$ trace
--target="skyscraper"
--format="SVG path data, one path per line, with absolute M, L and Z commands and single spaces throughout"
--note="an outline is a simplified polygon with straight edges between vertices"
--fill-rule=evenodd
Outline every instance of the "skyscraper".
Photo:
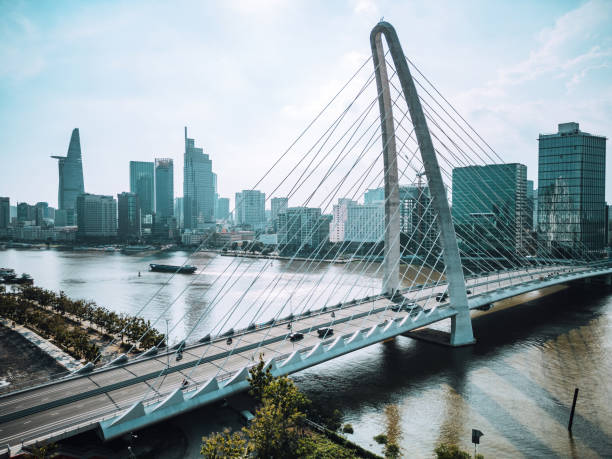
M 452 172 L 452 214 L 461 248 L 468 253 L 475 247 L 475 239 L 479 237 L 479 247 L 487 247 L 494 255 L 503 252 L 524 252 L 527 248 L 529 228 L 527 224 L 530 219 L 527 215 L 528 209 L 526 197 L 527 179 L 527 168 L 524 164 L 510 163 L 455 168 Z
M 141 235 L 141 223 L 139 198 L 136 193 L 130 193 L 125 192 L 118 194 L 118 236 L 123 239 L 139 239 Z
M 184 228 L 184 208 L 183 197 L 176 197 L 174 203 L 174 215 L 176 219 L 178 228 L 180 229 Z
M 76 203 L 77 225 L 78 227 L 77 236 L 81 238 L 94 237 L 109 237 L 116 236 L 117 232 L 117 201 L 111 196 L 99 195 L 84 193 L 78 196 Z
M 76 199 L 79 194 L 84 193 L 84 186 L 82 162 L 79 129 L 75 128 L 72 133 L 68 149 L 67 156 L 52 156 L 52 158 L 58 159 L 59 175 L 58 200 L 58 209 L 66 212 L 67 225 L 75 225 L 74 211 L 76 207 Z
M 157 217 L 162 219 L 172 217 L 174 214 L 174 193 L 173 178 L 174 174 L 173 169 L 173 160 L 165 158 L 163 159 L 155 159 L 155 195 L 156 211 Z
M 183 186 L 184 224 L 184 229 L 194 229 L 200 227 L 205 227 L 207 223 L 214 223 L 215 185 L 212 169 L 212 163 L 208 154 L 204 154 L 202 148 L 195 147 L 195 140 L 187 137 L 187 127 L 185 127 L 184 181 Z
M 0 197 L 0 229 L 4 229 L 8 227 L 10 222 L 10 197 Z
M 152 215 L 155 209 L 154 202 L 154 162 L 130 161 L 130 192 L 138 194 L 141 210 L 141 218 L 143 219 L 148 215 Z
M 279 213 L 286 212 L 288 208 L 288 198 L 282 197 L 276 197 L 271 199 L 271 211 L 270 216 L 271 226 L 277 231 L 277 218 Z
M 264 229 L 266 224 L 265 211 L 265 194 L 257 190 L 244 190 L 240 193 L 236 193 L 235 196 L 236 224 L 249 226 L 253 230 L 259 230 Z
M 217 220 L 228 220 L 230 213 L 230 202 L 229 198 L 220 197 L 217 201 L 217 209 L 216 216 Z
M 538 239 L 552 256 L 580 256 L 586 252 L 601 253 L 605 246 L 605 172 L 606 138 L 579 131 L 579 123 L 572 122 L 559 124 L 557 134 L 539 134 L 538 204 Z

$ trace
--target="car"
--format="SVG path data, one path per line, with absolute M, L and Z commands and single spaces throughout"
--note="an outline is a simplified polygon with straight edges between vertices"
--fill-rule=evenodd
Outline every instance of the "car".
M 444 293 L 438 293 L 436 296 L 436 301 L 441 302 L 446 301 L 448 298 L 448 293 L 446 292 L 442 292 Z
M 305 336 L 301 333 L 299 333 L 295 332 L 297 333 L 292 333 L 289 335 L 289 339 L 291 342 L 295 342 L 303 339 L 304 337 Z
M 333 335 L 333 330 L 334 329 L 326 327 L 328 328 L 321 328 L 317 330 L 317 335 L 318 333 L 319 338 L 325 338 L 329 336 Z
M 176 357 L 176 361 L 178 361 L 182 360 L 183 356 L 182 352 L 178 352 L 180 353 L 177 353 Z
M 406 303 L 394 304 L 390 309 L 395 312 L 404 311 L 409 311 L 418 306 L 415 302 L 404 302 Z

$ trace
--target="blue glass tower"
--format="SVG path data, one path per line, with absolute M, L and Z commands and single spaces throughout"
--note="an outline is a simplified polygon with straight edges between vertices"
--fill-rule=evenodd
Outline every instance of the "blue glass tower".
M 58 208 L 67 212 L 69 221 L 75 222 L 74 213 L 76 206 L 76 199 L 79 194 L 84 193 L 84 186 L 82 162 L 79 128 L 73 129 L 67 154 L 67 156 L 52 156 L 52 158 L 58 159 L 59 173 L 58 202 Z

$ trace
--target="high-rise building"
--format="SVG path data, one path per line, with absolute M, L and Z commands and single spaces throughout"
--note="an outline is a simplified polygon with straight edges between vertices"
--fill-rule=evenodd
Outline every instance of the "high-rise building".
M 215 181 L 212 169 L 212 162 L 208 154 L 204 154 L 202 148 L 195 147 L 195 140 L 187 137 L 187 128 L 185 127 L 184 179 L 183 186 L 184 220 L 184 228 L 189 229 L 202 228 L 214 223 L 215 185 Z
M 556 134 L 539 134 L 538 215 L 537 235 L 542 247 L 553 256 L 577 257 L 587 253 L 601 254 L 605 246 L 605 182 L 606 138 L 580 131 L 578 122 L 560 123 Z
M 339 198 L 338 204 L 333 205 L 332 212 L 332 220 L 330 224 L 329 235 L 330 242 L 334 243 L 345 242 L 345 229 L 348 216 L 348 209 L 349 207 L 358 205 L 358 203 L 347 198 Z
M 155 197 L 154 188 L 154 162 L 130 161 L 130 192 L 138 194 L 140 206 L 141 206 L 141 217 L 143 220 L 154 213 L 155 208 L 154 201 Z
M 176 197 L 174 203 L 174 215 L 179 229 L 185 228 L 184 227 L 184 208 L 183 197 Z
M 493 254 L 506 253 L 526 253 L 529 233 L 528 223 L 530 219 L 527 215 L 528 209 L 526 200 L 527 168 L 524 164 L 511 163 L 509 164 L 496 164 L 455 168 L 452 173 L 452 214 L 461 250 L 468 253 L 484 248 Z
M 436 254 L 439 243 L 437 239 L 437 224 L 429 190 L 426 185 L 418 183 L 414 185 L 403 185 L 399 187 L 399 197 L 400 231 L 408 238 L 407 246 L 401 250 L 407 254 L 421 254 L 425 256 L 429 254 Z M 385 201 L 384 187 L 375 189 L 369 189 L 364 195 L 364 201 L 366 205 L 381 204 Z
M 47 218 L 48 210 L 49 207 L 47 202 L 38 202 L 35 206 L 35 222 L 36 226 L 43 226 L 45 223 L 45 219 Z
M 158 218 L 166 218 L 173 217 L 174 213 L 174 184 L 173 179 L 174 175 L 173 166 L 173 160 L 168 158 L 161 159 L 155 159 L 155 193 L 156 213 Z
M 279 213 L 286 212 L 288 208 L 288 198 L 282 197 L 276 197 L 271 199 L 270 225 L 276 232 L 278 227 L 277 222 L 277 218 Z
M 136 193 L 123 192 L 123 193 L 118 194 L 118 235 L 122 240 L 133 239 L 139 239 L 141 236 L 141 222 L 139 198 Z
M 52 156 L 52 158 L 58 159 L 59 175 L 58 198 L 58 209 L 65 210 L 67 225 L 75 225 L 75 219 L 74 213 L 76 206 L 76 199 L 79 194 L 84 193 L 84 186 L 82 160 L 80 141 L 79 128 L 74 128 L 72 133 L 68 149 L 67 156 Z
M 0 229 L 8 228 L 11 220 L 10 215 L 10 197 L 0 197 Z
M 301 250 L 308 252 L 316 251 L 320 246 L 329 240 L 329 230 L 331 219 L 331 215 L 321 215 L 321 208 L 293 207 L 282 213 L 278 213 L 278 243 L 286 250 L 290 252 Z
M 217 209 L 216 216 L 217 220 L 224 221 L 229 219 L 230 213 L 230 199 L 228 198 L 219 197 L 217 201 Z
M 25 225 L 35 225 L 36 219 L 36 207 L 25 203 L 17 203 L 17 221 Z
M 241 192 L 235 194 L 235 200 L 236 224 L 249 227 L 253 230 L 260 230 L 264 229 L 266 225 L 265 210 L 265 194 L 257 190 L 244 190 Z
M 385 219 L 385 211 L 383 202 L 360 205 L 350 205 L 346 207 L 347 212 L 347 216 L 344 227 L 344 241 L 366 243 L 384 241 Z
M 77 224 L 78 228 L 77 233 L 78 238 L 99 237 L 109 237 L 116 236 L 117 232 L 117 201 L 111 196 L 99 195 L 84 193 L 78 196 L 76 203 Z

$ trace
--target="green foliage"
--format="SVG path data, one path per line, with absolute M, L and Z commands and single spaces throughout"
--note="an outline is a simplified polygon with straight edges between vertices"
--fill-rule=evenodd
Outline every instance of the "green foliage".
M 358 458 L 358 456 L 350 450 L 342 446 L 336 444 L 329 439 L 321 435 L 311 434 L 306 434 L 299 442 L 298 455 L 303 458 L 310 459 L 349 459 Z
M 234 458 L 239 458 L 246 457 L 249 451 L 247 442 L 243 434 L 237 432 L 231 433 L 228 428 L 221 433 L 214 433 L 207 437 L 202 437 L 202 444 L 200 453 L 204 458 L 209 459 Z
M 46 443 L 40 444 L 36 443 L 35 445 L 29 448 L 30 450 L 29 454 L 24 455 L 26 458 L 39 459 L 44 459 L 49 458 L 54 456 L 54 452 L 57 448 L 57 445 L 54 443 Z
M 373 437 L 373 439 L 379 444 L 387 444 L 388 442 L 388 440 L 387 435 L 383 434 L 379 434 Z
M 258 364 L 249 369 L 249 376 L 248 380 L 250 385 L 249 394 L 257 400 L 261 402 L 263 397 L 264 389 L 271 383 L 274 378 L 272 375 L 269 367 L 264 370 L 265 363 L 261 355 L 260 355 Z
M 303 422 L 306 416 L 302 411 L 310 402 L 298 389 L 289 377 L 280 377 L 272 380 L 263 390 L 262 403 L 249 427 L 245 430 L 258 457 L 267 458 L 271 457 L 286 458 L 300 457 L 299 450 L 300 445 L 299 441 L 303 433 Z
M 347 423 L 342 428 L 342 432 L 345 433 L 350 434 L 354 433 L 354 430 L 351 424 Z
M 440 444 L 435 450 L 436 456 L 437 459 L 470 459 L 472 458 L 471 454 L 465 451 L 461 450 L 455 445 Z M 477 454 L 475 459 L 484 459 L 483 455 Z
M 0 315 L 11 319 L 22 324 L 32 326 L 48 338 L 52 338 L 59 344 L 69 350 L 72 349 L 75 357 L 91 360 L 97 356 L 98 351 L 90 341 L 89 337 L 85 331 L 78 329 L 67 331 L 66 321 L 56 316 L 49 319 L 48 308 L 60 316 L 71 316 L 69 320 L 81 324 L 84 320 L 96 327 L 98 332 L 110 335 L 121 334 L 122 342 L 127 336 L 128 342 L 146 349 L 150 348 L 163 340 L 163 335 L 152 328 L 150 322 L 138 317 L 134 317 L 123 314 L 119 315 L 102 307 L 98 306 L 94 302 L 81 300 L 70 300 L 62 290 L 57 294 L 52 291 L 33 286 L 20 286 L 15 295 L 0 291 Z

